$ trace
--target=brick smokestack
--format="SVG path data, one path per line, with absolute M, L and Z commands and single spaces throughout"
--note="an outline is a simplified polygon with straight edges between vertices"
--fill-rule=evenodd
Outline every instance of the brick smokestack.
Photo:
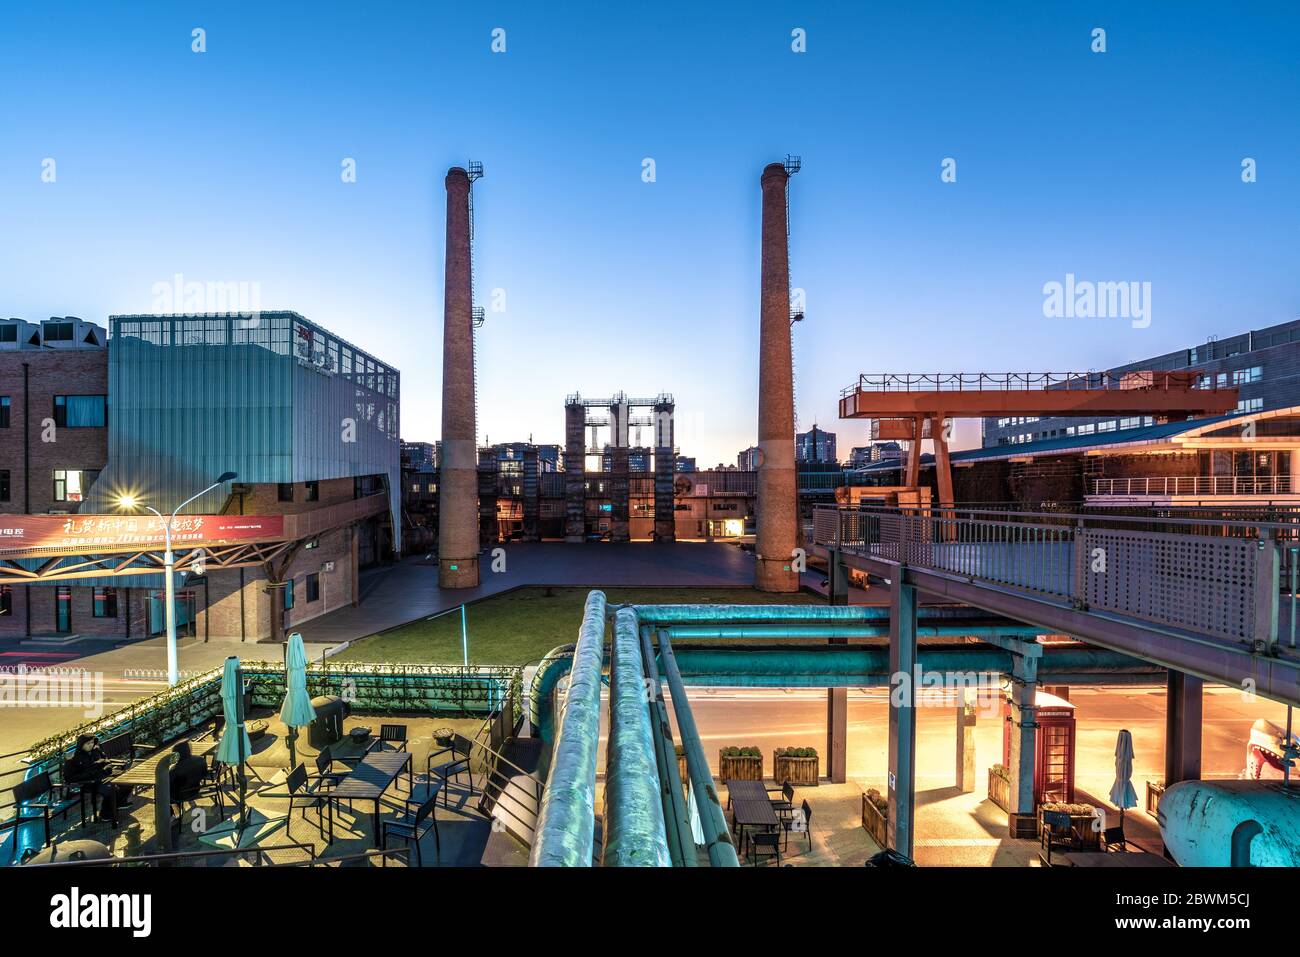
M 465 169 L 454 167 L 448 170 L 445 182 L 447 194 L 441 461 L 439 461 L 439 586 L 445 588 L 467 588 L 479 585 L 479 521 L 475 408 L 469 206 L 470 179 Z
M 761 177 L 762 203 L 758 449 L 760 453 L 758 476 L 755 588 L 768 592 L 793 592 L 798 590 L 798 575 L 793 569 L 797 524 L 797 502 L 786 205 L 787 172 L 781 163 L 767 165 Z

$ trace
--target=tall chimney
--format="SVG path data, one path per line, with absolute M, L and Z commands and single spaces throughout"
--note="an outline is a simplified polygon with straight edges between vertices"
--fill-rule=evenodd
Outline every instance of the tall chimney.
M 479 531 L 472 311 L 469 204 L 470 181 L 466 170 L 455 166 L 448 171 L 445 182 L 447 194 L 442 420 L 442 449 L 439 464 L 439 586 L 445 588 L 467 588 L 479 585 Z
M 797 592 L 798 575 L 794 568 L 797 516 L 793 382 L 790 323 L 789 276 L 786 209 L 786 190 L 788 175 L 782 163 L 772 163 L 765 168 L 761 177 L 762 199 L 760 338 L 758 447 L 761 453 L 758 474 L 755 587 L 766 592 Z

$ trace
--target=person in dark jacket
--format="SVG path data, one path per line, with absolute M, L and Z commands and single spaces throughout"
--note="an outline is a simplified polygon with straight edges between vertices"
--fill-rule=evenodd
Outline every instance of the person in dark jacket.
M 64 763 L 64 779 L 67 784 L 81 787 L 83 792 L 91 795 L 91 812 L 96 812 L 96 796 L 98 796 L 98 818 L 117 824 L 118 790 L 106 780 L 113 771 L 104 755 L 97 737 L 91 734 L 83 734 L 78 737 L 75 753 Z
M 169 787 L 172 804 L 178 804 L 184 795 L 191 795 L 198 789 L 207 773 L 207 763 L 203 758 L 194 756 L 188 742 L 181 742 L 172 749 L 179 758 L 169 773 Z

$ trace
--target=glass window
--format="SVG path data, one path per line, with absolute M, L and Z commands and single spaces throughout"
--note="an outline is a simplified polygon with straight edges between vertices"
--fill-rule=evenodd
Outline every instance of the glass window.
M 11 398 L 8 396 L 0 396 L 0 428 L 9 428 L 11 425 Z
M 93 596 L 93 617 L 98 618 L 118 618 L 117 588 L 95 588 Z
M 291 579 L 285 583 L 284 592 L 284 608 L 286 611 L 292 609 L 295 603 L 295 581 Z
M 319 600 L 319 575 L 316 573 L 306 575 L 306 599 L 309 603 Z
M 53 473 L 53 500 L 59 502 L 79 502 L 83 500 L 85 493 L 98 475 L 98 470 L 65 470 L 55 469 Z
M 306 500 L 310 502 L 319 500 L 319 483 L 315 481 L 306 482 Z
M 100 395 L 55 395 L 54 400 L 54 418 L 56 426 L 69 428 L 88 427 L 106 427 L 106 396 Z
M 71 586 L 56 586 L 55 593 L 55 633 L 65 634 L 71 632 L 71 613 L 72 591 Z
M 0 470 L 0 502 L 6 502 L 10 501 L 11 488 L 10 481 L 10 470 Z
M 294 488 L 292 483 L 278 483 L 277 494 L 279 502 L 294 502 Z

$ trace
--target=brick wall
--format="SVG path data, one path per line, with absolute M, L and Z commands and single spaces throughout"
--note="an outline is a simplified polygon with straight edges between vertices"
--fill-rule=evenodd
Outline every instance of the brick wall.
M 107 428 L 52 428 L 44 420 L 54 420 L 54 395 L 106 395 L 108 391 L 107 349 L 0 351 L 0 395 L 10 398 L 10 428 L 0 430 L 0 469 L 9 471 L 10 493 L 8 501 L 0 501 L 0 513 L 44 513 L 53 509 L 74 511 L 77 504 L 53 501 L 53 469 L 102 469 L 107 461 Z M 26 427 L 30 470 L 24 471 L 24 423 Z M 24 407 L 24 363 L 27 368 L 28 407 Z

